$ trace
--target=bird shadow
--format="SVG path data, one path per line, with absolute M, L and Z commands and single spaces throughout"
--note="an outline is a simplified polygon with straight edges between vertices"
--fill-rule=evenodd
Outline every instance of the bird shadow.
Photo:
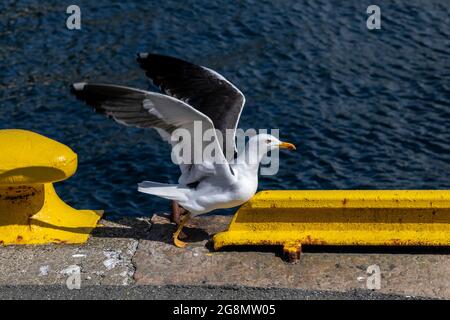
M 119 226 L 104 226 L 94 229 L 92 233 L 92 237 L 105 238 L 128 238 L 138 240 L 147 240 L 171 245 L 173 244 L 172 235 L 176 229 L 176 224 L 167 222 L 163 223 L 151 223 L 149 219 L 129 218 L 123 219 L 115 219 L 107 220 Z M 450 255 L 450 247 L 440 246 L 347 246 L 315 245 L 302 245 L 302 253 L 359 254 L 428 254 Z M 206 232 L 202 226 L 188 225 L 182 229 L 187 238 L 182 240 L 188 243 L 188 245 L 204 245 L 209 252 L 215 252 L 212 238 L 213 234 Z M 284 254 L 281 246 L 260 245 L 262 246 L 240 245 L 242 246 L 228 246 L 220 249 L 219 252 L 247 252 L 270 253 L 286 261 L 289 261 Z
M 176 230 L 177 226 L 173 223 L 152 223 L 146 219 L 130 218 L 123 219 L 117 219 L 105 220 L 119 225 L 117 226 L 104 226 L 94 229 L 91 236 L 99 238 L 128 238 L 138 240 L 143 240 L 159 242 L 169 244 L 173 244 L 172 235 Z M 211 236 L 206 231 L 199 227 L 187 225 L 183 229 L 183 233 L 188 237 L 182 240 L 189 243 L 203 242 L 210 239 Z

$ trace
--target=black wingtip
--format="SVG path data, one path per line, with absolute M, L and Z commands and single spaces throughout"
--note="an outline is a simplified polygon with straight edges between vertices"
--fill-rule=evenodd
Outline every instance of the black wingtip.
M 98 92 L 92 92 L 91 88 L 87 87 L 88 83 L 84 82 L 79 82 L 71 84 L 70 89 L 71 93 L 76 97 L 76 99 L 85 103 L 93 108 L 95 112 L 104 113 L 104 110 L 102 109 L 101 102 L 103 98 Z

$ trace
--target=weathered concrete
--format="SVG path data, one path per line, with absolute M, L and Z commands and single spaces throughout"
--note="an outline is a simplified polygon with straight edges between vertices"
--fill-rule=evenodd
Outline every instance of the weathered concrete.
M 196 217 L 185 229 L 190 245 L 184 250 L 173 246 L 170 238 L 175 226 L 169 223 L 167 217 L 155 216 L 151 219 L 126 219 L 115 221 L 102 221 L 103 226 L 97 229 L 86 245 L 61 245 L 0 247 L 0 291 L 15 292 L 20 296 L 21 289 L 15 289 L 18 285 L 33 288 L 33 297 L 39 297 L 39 288 L 51 295 L 64 290 L 66 281 L 72 272 L 80 269 L 82 291 L 89 288 L 93 298 L 103 291 L 92 288 L 110 286 L 125 286 L 127 290 L 105 290 L 118 299 L 122 291 L 129 298 L 133 297 L 140 298 L 139 292 L 148 292 L 149 297 L 158 297 L 158 287 L 169 298 L 189 298 L 190 295 L 180 295 L 184 288 L 190 292 L 211 292 L 211 298 L 220 298 L 220 291 L 227 292 L 238 298 L 240 289 L 243 297 L 257 298 L 259 293 L 264 298 L 282 297 L 286 295 L 301 298 L 338 298 L 390 297 L 394 298 L 410 296 L 415 297 L 450 298 L 450 256 L 446 250 L 427 250 L 413 253 L 410 249 L 394 248 L 386 252 L 379 250 L 338 250 L 334 248 L 306 249 L 299 264 L 290 264 L 280 257 L 281 249 L 276 247 L 233 248 L 219 252 L 213 252 L 209 236 L 226 228 L 231 217 L 217 216 Z M 367 267 L 374 264 L 380 266 L 382 277 L 380 290 L 373 294 L 366 287 Z M 192 293 L 192 298 L 200 297 Z
M 33 246 L 8 246 L 0 248 L 0 285 L 64 285 L 71 274 L 80 271 L 82 285 L 128 285 L 133 283 L 134 267 L 131 260 L 138 246 L 138 240 L 134 239 L 132 235 L 136 229 L 126 224 L 103 221 L 104 227 L 98 228 L 93 237 L 84 245 L 55 245 Z M 135 227 L 138 223 L 146 225 L 149 230 L 149 222 L 128 220 L 128 222 L 134 222 Z
M 388 253 L 357 254 L 353 253 L 321 253 L 305 252 L 298 264 L 289 264 L 279 257 L 280 248 L 249 248 L 245 249 L 237 248 L 233 251 L 217 252 L 210 252 L 211 245 L 207 243 L 210 235 L 226 228 L 230 217 L 216 216 L 200 217 L 193 220 L 186 231 L 193 243 L 186 249 L 180 249 L 171 245 L 170 235 L 173 228 L 164 217 L 153 216 L 152 238 L 141 241 L 138 251 L 133 259 L 136 267 L 135 277 L 137 284 L 154 285 L 199 285 L 239 285 L 255 287 L 277 287 L 309 290 L 350 291 L 356 289 L 366 289 L 367 267 L 375 264 L 380 267 L 382 276 L 380 292 L 410 296 L 425 296 L 437 298 L 450 298 L 450 256 L 438 254 L 400 254 Z
M 112 299 L 129 300 L 133 299 L 146 300 L 172 300 L 176 299 L 185 300 L 221 300 L 218 302 L 225 300 L 258 300 L 262 299 L 273 300 L 349 300 L 361 299 L 368 300 L 402 300 L 406 297 L 399 295 L 387 295 L 379 293 L 375 291 L 361 290 L 357 290 L 346 292 L 320 291 L 279 288 L 228 287 L 208 286 L 145 286 L 141 285 L 121 286 L 89 286 L 83 287 L 79 290 L 69 290 L 65 287 L 52 285 L 48 286 L 36 285 L 32 286 L 0 286 L 0 300 L 32 299 L 37 300 L 70 299 L 103 300 Z M 411 300 L 416 298 L 405 298 Z

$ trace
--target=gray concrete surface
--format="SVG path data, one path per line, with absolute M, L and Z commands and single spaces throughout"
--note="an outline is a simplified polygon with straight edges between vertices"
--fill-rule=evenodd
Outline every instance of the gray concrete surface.
M 411 298 L 450 298 L 450 257 L 448 250 L 434 249 L 392 248 L 387 251 L 381 248 L 369 249 L 306 248 L 300 262 L 295 264 L 288 263 L 280 256 L 281 248 L 273 247 L 232 248 L 219 252 L 213 252 L 209 237 L 216 232 L 225 230 L 231 217 L 219 216 L 207 216 L 195 218 L 185 229 L 190 245 L 185 249 L 176 248 L 171 243 L 171 237 L 174 227 L 165 216 L 155 216 L 151 219 L 126 219 L 114 221 L 103 220 L 86 244 L 80 245 L 13 246 L 0 248 L 0 298 L 12 298 L 49 299 L 53 298 L 120 299 L 239 299 L 388 299 Z M 377 264 L 381 271 L 381 290 L 367 290 L 367 266 Z M 79 272 L 81 289 L 69 290 L 66 285 L 67 279 Z
M 36 285 L 32 286 L 0 286 L 0 300 L 30 299 L 35 300 L 70 299 L 93 300 L 171 300 L 175 299 L 186 300 L 295 300 L 353 300 L 357 299 L 372 300 L 402 300 L 406 298 L 401 295 L 389 295 L 367 290 L 353 290 L 346 292 L 318 291 L 296 289 L 274 288 L 233 287 L 213 286 L 174 286 L 170 285 L 162 286 L 89 286 L 83 287 L 79 290 L 69 290 L 64 286 L 43 286 Z M 408 297 L 407 300 L 420 299 L 427 299 L 422 297 Z
M 66 245 L 22 246 L 12 246 L 0 247 L 0 286 L 9 285 L 59 285 L 64 284 L 68 277 L 79 270 L 83 285 L 128 285 L 133 283 L 134 268 L 132 260 L 138 245 L 138 241 L 132 237 L 114 237 L 112 232 L 110 237 L 92 236 L 86 244 L 80 245 Z M 105 229 L 122 229 L 124 233 L 132 228 L 125 225 L 102 220 Z M 103 227 L 95 231 L 100 232 Z

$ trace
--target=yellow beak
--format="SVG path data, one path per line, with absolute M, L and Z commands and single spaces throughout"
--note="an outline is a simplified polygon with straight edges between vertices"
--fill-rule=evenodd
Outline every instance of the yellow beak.
M 286 142 L 282 142 L 279 146 L 280 150 L 281 149 L 296 150 L 296 148 L 294 144 Z

